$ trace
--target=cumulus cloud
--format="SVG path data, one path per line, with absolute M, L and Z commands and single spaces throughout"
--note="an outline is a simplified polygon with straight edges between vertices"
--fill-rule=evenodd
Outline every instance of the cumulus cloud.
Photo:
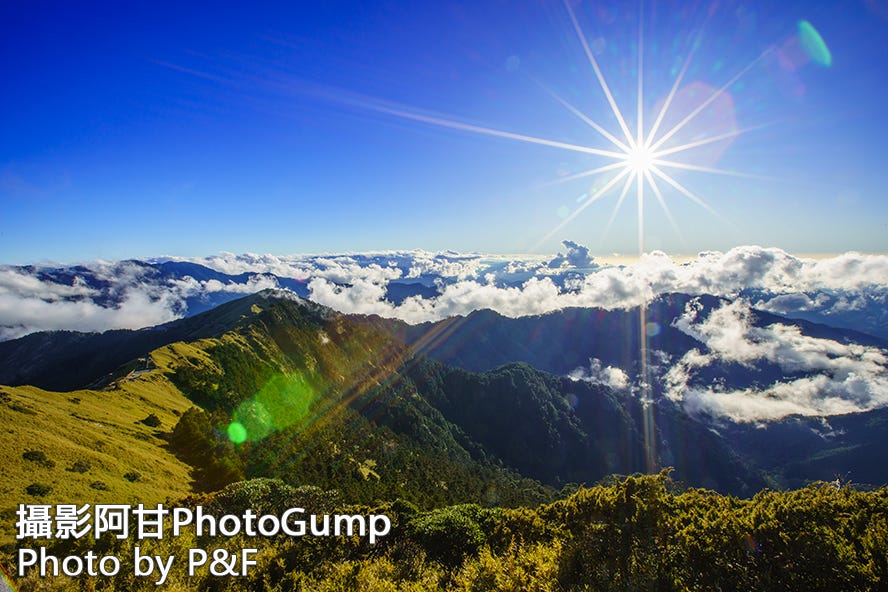
M 411 279 L 432 276 L 455 279 L 477 277 L 484 266 L 481 256 L 472 254 L 460 254 L 452 252 L 437 253 L 420 250 L 407 251 L 384 251 L 364 253 L 341 254 L 293 255 L 286 256 L 224 253 L 204 258 L 165 258 L 164 261 L 189 261 L 229 275 L 237 275 L 243 273 L 264 273 L 286 278 L 305 279 L 320 277 L 334 282 L 349 283 L 354 279 L 367 279 L 390 280 L 403 277 Z
M 594 260 L 587 247 L 569 240 L 565 240 L 561 242 L 567 251 L 565 254 L 559 253 L 548 264 L 548 268 L 558 268 L 566 265 L 575 268 L 589 268 L 594 266 Z
M 630 386 L 630 381 L 628 376 L 622 369 L 612 366 L 603 366 L 601 360 L 595 358 L 591 359 L 589 368 L 577 368 L 567 376 L 573 380 L 580 380 L 588 382 L 592 384 L 606 386 L 618 390 L 627 390 Z
M 888 353 L 884 349 L 804 335 L 798 327 L 775 323 L 761 328 L 753 323 L 753 314 L 746 301 L 741 299 L 725 304 L 704 317 L 699 302 L 691 302 L 682 316 L 675 320 L 674 327 L 702 342 L 707 350 L 692 349 L 665 373 L 666 396 L 682 405 L 691 412 L 726 418 L 736 422 L 759 422 L 779 419 L 789 415 L 824 416 L 864 411 L 888 405 Z M 784 375 L 766 388 L 752 386 L 731 390 L 696 380 L 702 370 L 717 364 L 729 369 L 731 364 L 752 367 L 763 362 L 775 365 Z
M 647 253 L 631 264 L 599 266 L 582 244 L 565 240 L 564 251 L 554 258 L 495 256 L 446 252 L 408 251 L 287 256 L 225 253 L 204 258 L 168 258 L 145 262 L 90 262 L 74 268 L 0 268 L 0 290 L 7 302 L 0 324 L 4 338 L 36 330 L 61 328 L 99 330 L 118 327 L 146 326 L 188 314 L 188 303 L 215 295 L 245 294 L 269 287 L 280 287 L 282 279 L 303 281 L 312 299 L 344 313 L 372 313 L 414 322 L 432 321 L 487 308 L 512 317 L 541 314 L 569 307 L 631 308 L 666 293 L 709 294 L 733 298 L 754 290 L 756 306 L 782 314 L 809 312 L 824 315 L 855 328 L 883 327 L 888 333 L 888 257 L 849 253 L 826 259 L 801 259 L 778 249 L 750 246 L 738 247 L 726 252 L 706 252 L 682 264 L 659 252 Z M 414 283 L 434 288 L 434 296 L 398 298 L 396 304 L 388 300 L 389 286 Z M 196 280 L 187 270 L 171 275 L 160 263 L 195 263 L 211 270 L 203 279 L 215 273 L 217 278 Z M 45 315 L 24 313 L 55 302 L 59 310 Z M 96 307 L 92 313 L 76 313 L 77 307 Z
M 630 265 L 595 267 L 579 274 L 569 265 L 587 263 L 588 251 L 573 243 L 565 243 L 572 247 L 548 263 L 512 261 L 492 266 L 489 260 L 477 259 L 457 276 L 440 275 L 438 297 L 419 301 L 409 298 L 397 307 L 385 301 L 384 290 L 369 291 L 355 282 L 352 288 L 339 285 L 334 298 L 329 294 L 334 289 L 321 282 L 312 282 L 312 298 L 343 312 L 373 312 L 411 322 L 433 321 L 455 314 L 467 314 L 480 308 L 489 308 L 507 316 L 534 315 L 570 307 L 598 307 L 606 309 L 623 309 L 638 306 L 662 294 L 678 292 L 694 295 L 708 294 L 733 298 L 747 290 L 757 290 L 763 295 L 759 302 L 763 308 L 785 312 L 795 303 L 803 307 L 825 306 L 827 302 L 819 292 L 828 291 L 835 295 L 824 315 L 885 299 L 888 282 L 888 256 L 847 254 L 828 259 L 802 259 L 777 249 L 752 246 L 738 247 L 725 253 L 705 252 L 687 263 L 677 263 L 662 252 L 647 253 Z M 312 274 L 336 284 L 337 277 Z M 365 301 L 369 297 L 378 299 L 372 303 Z M 564 275 L 552 274 L 560 269 Z
M 778 314 L 782 314 L 804 312 L 815 310 L 823 306 L 829 301 L 825 294 L 819 294 L 816 298 L 812 298 L 808 295 L 803 293 L 795 293 L 793 294 L 783 294 L 767 299 L 759 299 L 755 306 L 757 308 Z
M 461 281 L 444 286 L 439 296 L 429 299 L 414 296 L 405 299 L 398 307 L 385 300 L 385 287 L 381 284 L 363 280 L 355 282 L 349 286 L 341 286 L 319 277 L 309 283 L 310 296 L 312 300 L 340 311 L 361 314 L 378 314 L 382 316 L 397 317 L 411 323 L 416 323 L 468 313 L 485 308 L 495 310 L 506 316 L 514 317 L 549 312 L 558 308 L 559 288 L 548 278 L 532 278 L 519 287 L 500 287 L 488 282 L 472 280 Z
M 66 285 L 43 281 L 34 275 L 27 273 L 23 270 L 5 267 L 0 269 L 0 296 L 7 295 L 21 295 L 25 297 L 34 298 L 48 302 L 53 302 L 61 299 L 75 297 L 88 297 L 96 292 L 85 285 L 76 276 L 70 285 Z
M 244 273 L 272 274 L 277 276 L 302 279 L 308 277 L 311 267 L 302 263 L 301 259 L 276 256 L 268 254 L 262 255 L 249 253 L 238 255 L 224 251 L 218 255 L 198 259 L 192 258 L 165 258 L 164 261 L 187 261 L 201 264 L 211 269 L 230 275 L 237 275 Z
M 277 279 L 269 274 L 248 276 L 244 282 L 224 282 L 214 279 L 199 281 L 190 276 L 162 278 L 154 267 L 138 262 L 96 262 L 71 268 L 26 268 L 0 267 L 0 341 L 12 339 L 37 331 L 54 330 L 71 330 L 89 332 L 99 332 L 111 329 L 135 329 L 165 323 L 187 315 L 187 298 L 202 298 L 215 293 L 247 294 L 279 286 Z
M 59 281 L 42 276 L 41 269 L 0 267 L 0 340 L 15 338 L 39 330 L 69 330 L 92 331 L 114 328 L 134 328 L 167 322 L 179 316 L 176 295 L 141 282 L 144 270 L 128 262 L 113 265 L 96 261 L 93 271 L 93 281 L 102 284 L 110 277 L 115 280 L 103 290 L 89 285 L 81 275 L 72 272 L 65 275 L 66 281 Z

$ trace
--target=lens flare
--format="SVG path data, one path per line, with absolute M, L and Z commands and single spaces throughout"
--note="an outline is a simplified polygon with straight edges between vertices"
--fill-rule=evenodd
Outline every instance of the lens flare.
M 798 23 L 798 33 L 801 46 L 812 60 L 821 66 L 828 67 L 832 64 L 832 55 L 825 42 L 819 33 L 810 22 L 803 20 Z
M 234 443 L 241 443 L 246 440 L 255 441 L 263 439 L 272 433 L 300 423 L 306 418 L 311 404 L 315 398 L 314 390 L 302 376 L 298 374 L 278 374 L 271 377 L 254 396 L 242 402 L 234 412 L 234 422 L 228 427 L 229 437 Z M 237 442 L 236 438 L 242 441 Z
M 243 444 L 247 439 L 248 434 L 246 428 L 240 422 L 234 421 L 229 424 L 227 431 L 229 440 L 235 444 Z

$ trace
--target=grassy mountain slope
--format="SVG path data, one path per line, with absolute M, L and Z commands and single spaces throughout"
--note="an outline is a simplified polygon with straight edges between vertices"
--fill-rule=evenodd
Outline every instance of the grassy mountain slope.
M 58 331 L 34 333 L 18 339 L 0 343 L 0 384 L 37 386 L 50 390 L 66 391 L 107 384 L 107 375 L 115 371 L 118 367 L 165 345 L 179 341 L 192 341 L 204 338 L 217 337 L 248 318 L 250 305 L 242 299 L 219 306 L 206 313 L 141 330 L 113 330 L 102 333 L 84 333 L 69 331 Z
M 123 503 L 135 501 L 154 503 L 181 496 L 191 491 L 190 468 L 167 449 L 163 434 L 174 426 L 182 412 L 192 404 L 157 369 L 104 391 L 84 390 L 67 393 L 48 392 L 34 387 L 0 387 L 0 423 L 3 427 L 3 445 L 0 449 L 0 461 L 4 467 L 4 478 L 0 484 L 0 539 L 6 543 L 13 537 L 16 509 L 19 503 Z

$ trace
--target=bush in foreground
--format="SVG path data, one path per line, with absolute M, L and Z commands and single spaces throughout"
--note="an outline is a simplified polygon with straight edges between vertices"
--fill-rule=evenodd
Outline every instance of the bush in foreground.
M 337 537 L 197 539 L 187 533 L 179 538 L 141 542 L 142 553 L 187 555 L 187 547 L 258 548 L 257 563 L 247 577 L 222 579 L 199 573 L 186 579 L 183 566 L 175 567 L 169 589 L 246 591 L 323 590 L 594 591 L 617 590 L 693 591 L 702 590 L 795 590 L 852 592 L 887 589 L 888 581 L 888 488 L 867 492 L 817 483 L 796 491 L 763 491 L 747 501 L 696 488 L 676 493 L 666 474 L 630 477 L 606 485 L 581 489 L 566 499 L 534 508 L 488 509 L 469 504 L 422 512 L 400 501 L 375 507 L 329 506 L 338 497 L 313 490 L 294 489 L 273 480 L 237 483 L 219 493 L 202 495 L 201 504 L 226 512 L 251 507 L 275 510 L 319 499 L 324 512 L 390 515 L 393 531 L 374 546 L 356 537 Z M 96 590 L 156 590 L 151 578 L 132 578 L 133 566 L 124 564 L 119 578 L 93 582 Z M 126 561 L 131 541 L 103 540 L 101 544 Z M 97 544 L 95 540 L 81 539 L 66 553 L 84 553 Z M 23 591 L 47 584 L 31 574 L 19 582 Z M 82 582 L 59 577 L 52 587 L 77 590 Z

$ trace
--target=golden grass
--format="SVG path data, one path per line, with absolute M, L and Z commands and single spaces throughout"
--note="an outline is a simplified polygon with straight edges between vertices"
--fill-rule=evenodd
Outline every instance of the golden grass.
M 99 503 L 156 503 L 184 496 L 191 491 L 190 467 L 177 459 L 166 447 L 162 434 L 171 431 L 178 420 L 178 416 L 192 405 L 164 376 L 164 369 L 158 368 L 118 382 L 113 389 L 101 391 L 85 390 L 64 393 L 52 392 L 29 386 L 14 387 L 0 386 L 0 432 L 3 444 L 0 448 L 4 477 L 0 482 L 0 543 L 10 542 L 15 536 L 16 511 L 18 504 Z M 40 497 L 27 494 L 26 487 L 34 482 L 52 487 L 51 493 Z M 42 451 L 49 462 L 34 461 L 23 458 L 25 451 Z M 152 413 L 162 422 L 154 428 L 140 422 Z M 78 460 L 89 465 L 89 471 L 79 472 L 70 470 Z M 141 476 L 132 481 L 123 476 L 135 472 Z

